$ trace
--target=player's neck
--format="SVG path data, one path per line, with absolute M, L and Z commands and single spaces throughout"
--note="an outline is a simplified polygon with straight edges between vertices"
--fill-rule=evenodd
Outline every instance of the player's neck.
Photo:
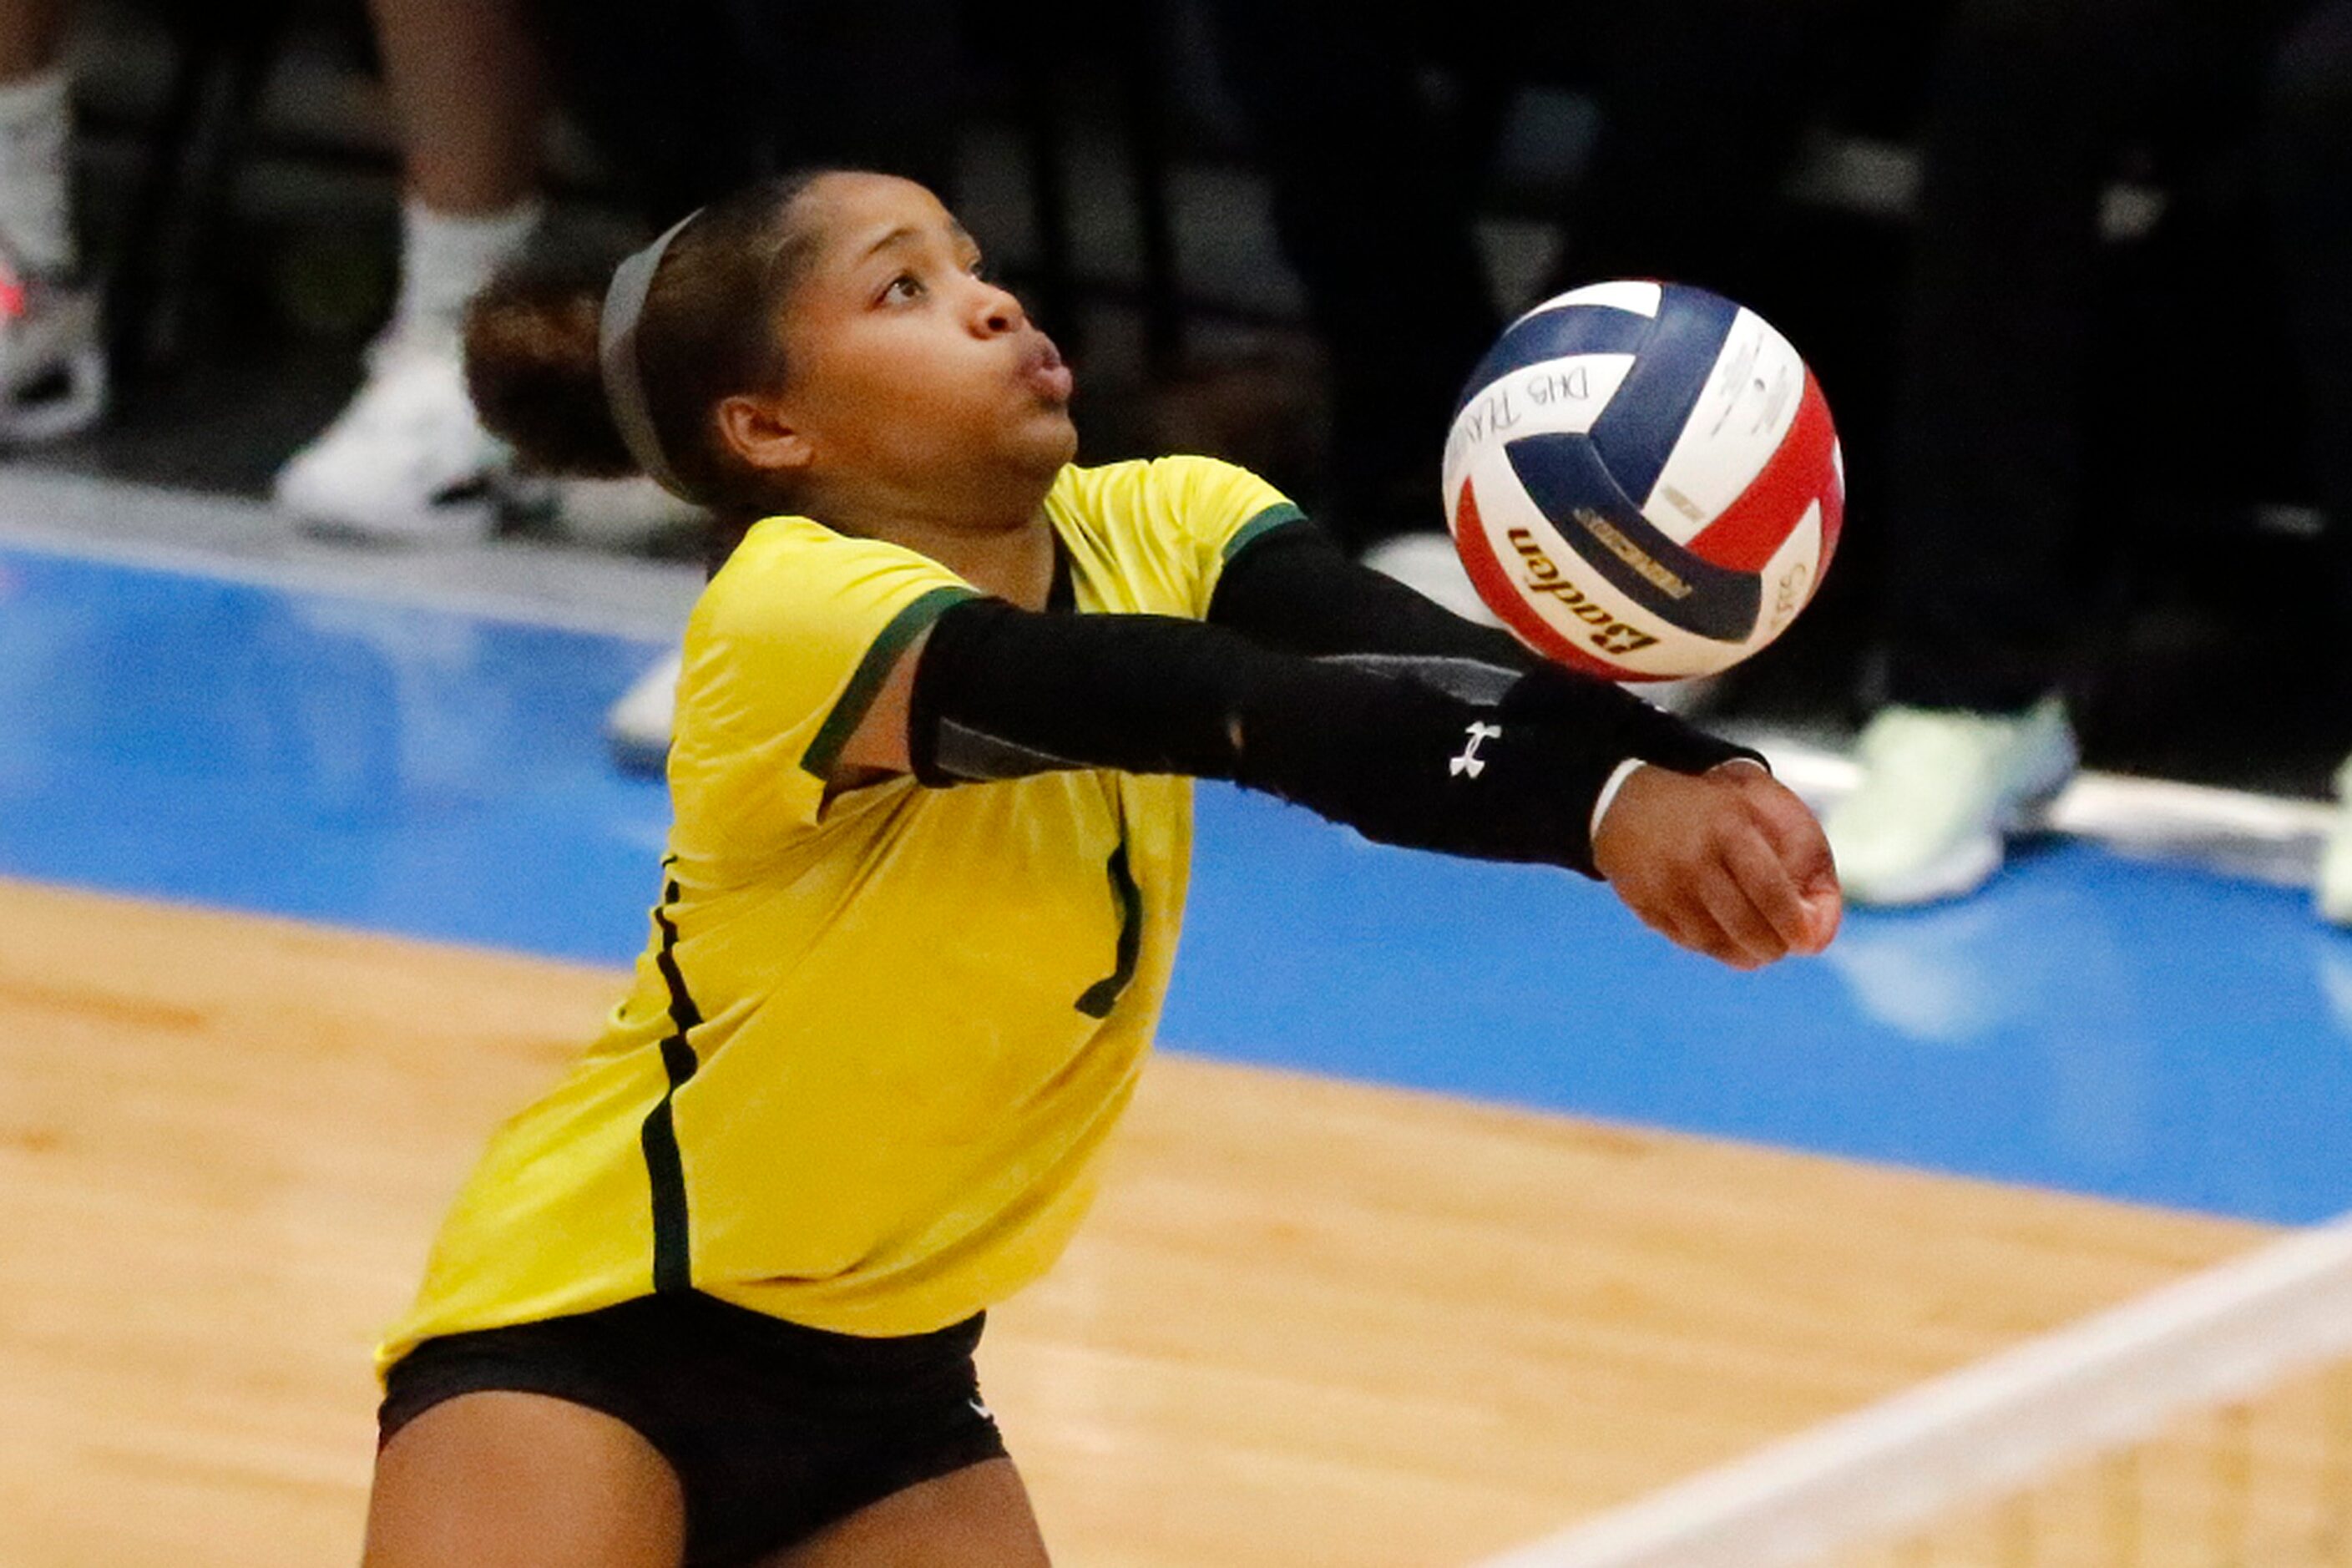
M 956 526 L 931 528 L 919 522 L 871 537 L 883 537 L 929 556 L 983 592 L 1032 610 L 1044 609 L 1050 593 L 1055 566 L 1054 534 L 1043 505 L 1034 508 L 1025 524 L 981 531 Z
M 828 510 L 813 510 L 819 520 L 843 532 L 897 543 L 935 560 L 983 591 L 1033 610 L 1044 607 L 1050 591 L 1054 569 L 1053 531 L 1038 490 L 1024 487 L 979 504 L 968 490 L 949 507 L 918 497 L 877 494 L 841 498 Z

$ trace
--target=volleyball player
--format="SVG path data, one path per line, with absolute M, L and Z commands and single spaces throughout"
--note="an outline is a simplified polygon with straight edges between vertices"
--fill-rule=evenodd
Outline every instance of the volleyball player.
M 1238 780 L 1394 844 L 1582 870 L 1677 942 L 1745 968 L 1825 944 L 1840 904 L 1825 843 L 1806 810 L 1747 754 L 1603 686 L 1552 668 L 1348 560 L 1253 475 L 1200 458 L 1075 468 L 1069 372 L 926 188 L 886 176 L 836 172 L 768 184 L 704 210 L 590 287 L 514 279 L 486 293 L 468 321 L 469 380 L 486 422 L 546 467 L 604 474 L 641 468 L 727 519 L 723 558 L 689 624 L 670 774 L 675 813 L 661 899 L 634 988 L 563 1082 L 499 1131 L 440 1233 L 417 1303 L 388 1338 L 368 1568 L 454 1564 L 1036 1564 L 1045 1552 L 971 1367 L 983 1311 L 1048 1268 L 1086 1209 L 1096 1160 L 1133 1088 L 1169 979 L 1187 874 L 1191 776 Z

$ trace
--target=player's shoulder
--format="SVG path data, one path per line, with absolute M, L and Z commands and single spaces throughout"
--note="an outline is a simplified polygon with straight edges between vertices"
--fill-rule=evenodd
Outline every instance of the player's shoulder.
M 710 586 L 736 593 L 789 586 L 799 570 L 814 563 L 824 563 L 900 550 L 898 546 L 843 534 L 810 518 L 782 513 L 753 522 L 713 577 Z
M 803 516 L 776 515 L 754 523 L 709 583 L 694 613 L 707 631 L 775 624 L 872 594 L 887 595 L 919 578 L 947 584 L 957 581 L 948 568 L 898 543 L 845 535 Z

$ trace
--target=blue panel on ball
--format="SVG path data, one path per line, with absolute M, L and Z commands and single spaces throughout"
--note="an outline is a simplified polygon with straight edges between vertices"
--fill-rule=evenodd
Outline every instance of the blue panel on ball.
M 1619 487 L 1589 438 L 1579 434 L 1551 433 L 1523 437 L 1507 444 L 1506 455 L 1526 494 L 1583 561 L 1630 598 L 1676 628 L 1704 638 L 1737 643 L 1752 634 L 1760 612 L 1760 580 L 1756 574 L 1730 570 L 1700 558 L 1654 527 Z
M 1591 437 L 1612 477 L 1637 506 L 1645 505 L 1720 356 L 1738 313 L 1738 306 L 1706 290 L 1681 285 L 1665 286 L 1658 316 L 1633 367 L 1592 426 Z
M 1652 318 L 1632 311 L 1604 305 L 1575 305 L 1538 312 L 1510 327 L 1480 362 L 1457 401 L 1454 412 L 1457 416 L 1476 395 L 1496 380 L 1515 371 L 1552 360 L 1582 354 L 1640 354 L 1654 324 Z

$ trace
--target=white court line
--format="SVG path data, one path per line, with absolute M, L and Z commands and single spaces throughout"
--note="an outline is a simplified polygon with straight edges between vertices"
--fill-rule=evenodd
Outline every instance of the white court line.
M 0 469 L 0 546 L 194 575 L 296 593 L 313 593 L 456 613 L 488 620 L 610 636 L 665 646 L 675 643 L 704 580 L 695 564 L 627 559 L 524 542 L 406 550 L 321 542 L 302 536 L 286 516 L 257 501 L 86 476 Z

